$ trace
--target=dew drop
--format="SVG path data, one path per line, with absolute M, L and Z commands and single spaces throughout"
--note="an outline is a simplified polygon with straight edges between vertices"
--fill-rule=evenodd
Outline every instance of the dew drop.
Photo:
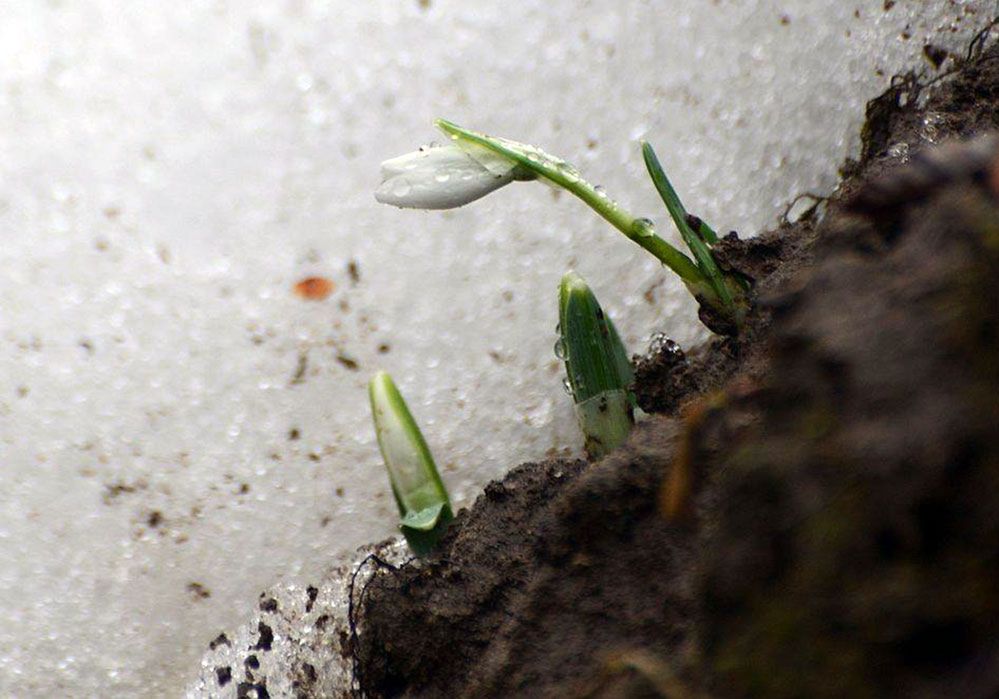
M 888 150 L 888 155 L 893 158 L 900 159 L 904 162 L 908 160 L 909 156 L 909 145 L 903 141 L 892 145 Z
M 655 233 L 655 227 L 653 222 L 647 218 L 639 218 L 634 221 L 633 228 L 635 234 L 641 237 L 652 237 Z
M 563 377 L 562 382 L 563 389 L 567 395 L 572 395 L 572 388 L 571 383 L 567 377 Z
M 940 138 L 940 133 L 943 126 L 945 126 L 945 116 L 940 113 L 931 111 L 926 113 L 923 119 L 920 134 L 921 138 L 930 143 L 936 143 Z
M 439 183 L 444 183 L 450 180 L 450 173 L 444 172 L 440 172 L 435 175 L 435 181 Z
M 556 357 L 563 360 L 567 358 L 567 352 L 565 342 L 561 338 L 555 341 L 553 350 Z
M 668 339 L 665 333 L 657 332 L 650 336 L 648 347 L 648 352 L 651 354 L 658 353 L 663 347 L 666 340 Z
M 394 196 L 399 197 L 404 197 L 410 194 L 412 187 L 406 180 L 400 180 L 395 183 L 392 191 Z
M 683 360 L 685 357 L 681 347 L 664 333 L 660 332 L 656 332 L 650 338 L 648 349 L 648 354 L 653 355 L 665 352 L 673 355 L 678 359 Z

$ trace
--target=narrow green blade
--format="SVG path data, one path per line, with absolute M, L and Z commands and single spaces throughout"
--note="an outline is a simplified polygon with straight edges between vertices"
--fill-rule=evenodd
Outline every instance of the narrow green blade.
M 649 174 L 681 236 L 693 255 L 703 276 L 708 279 L 713 290 L 724 307 L 730 309 L 734 308 L 732 296 L 704 238 L 702 238 L 702 231 L 695 232 L 689 224 L 687 214 L 676 192 L 665 173 L 651 145 L 644 141 L 642 145 L 643 156 Z M 717 238 L 713 231 L 707 226 L 707 236 Z

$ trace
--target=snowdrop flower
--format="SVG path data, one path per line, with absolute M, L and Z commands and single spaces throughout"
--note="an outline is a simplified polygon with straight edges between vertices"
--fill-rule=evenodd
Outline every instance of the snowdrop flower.
M 535 146 L 466 129 L 443 118 L 434 123 L 451 139 L 446 147 L 424 148 L 417 152 L 382 163 L 383 183 L 376 193 L 377 201 L 407 208 L 442 209 L 458 207 L 473 201 L 514 180 L 537 180 L 569 192 L 578 198 L 628 238 L 650 253 L 677 274 L 700 304 L 710 308 L 712 323 L 709 328 L 724 334 L 737 334 L 749 307 L 747 283 L 741 276 L 722 270 L 714 259 L 711 246 L 718 241 L 715 231 L 701 221 L 695 231 L 686 211 L 650 145 L 643 142 L 642 150 L 648 172 L 693 259 L 657 234 L 653 222 L 633 216 L 598 187 L 585 180 L 575 167 Z
M 377 201 L 403 208 L 430 209 L 448 209 L 462 206 L 480 198 L 518 178 L 518 167 L 516 162 L 486 149 L 469 144 L 450 144 L 442 146 L 423 146 L 417 151 L 381 163 L 382 183 L 375 193 Z

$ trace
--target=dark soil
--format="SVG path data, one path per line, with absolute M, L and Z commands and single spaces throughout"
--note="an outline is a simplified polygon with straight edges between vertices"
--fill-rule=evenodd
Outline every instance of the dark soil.
M 999 50 L 993 48 L 970 59 L 951 77 L 925 90 L 906 80 L 869 109 L 863 160 L 847 165 L 847 178 L 821 220 L 815 214 L 748 241 L 726 240 L 719 251 L 724 264 L 754 278 L 755 308 L 741 337 L 718 339 L 685 355 L 672 345 L 638 363 L 636 388 L 643 408 L 657 414 L 639 426 L 625 446 L 596 464 L 555 460 L 518 467 L 455 519 L 438 553 L 427 560 L 376 574 L 362 595 L 357 678 L 370 696 L 831 697 L 999 697 L 999 149 L 993 140 L 926 157 L 925 115 L 933 114 L 935 140 L 999 129 Z M 910 161 L 888 153 L 898 143 L 909 144 Z

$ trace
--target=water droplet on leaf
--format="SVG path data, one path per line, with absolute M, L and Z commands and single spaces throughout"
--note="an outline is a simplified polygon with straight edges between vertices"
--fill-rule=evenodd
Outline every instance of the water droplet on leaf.
M 633 230 L 635 234 L 641 237 L 650 237 L 655 235 L 655 227 L 653 222 L 647 218 L 639 218 L 634 221 L 633 226 Z

